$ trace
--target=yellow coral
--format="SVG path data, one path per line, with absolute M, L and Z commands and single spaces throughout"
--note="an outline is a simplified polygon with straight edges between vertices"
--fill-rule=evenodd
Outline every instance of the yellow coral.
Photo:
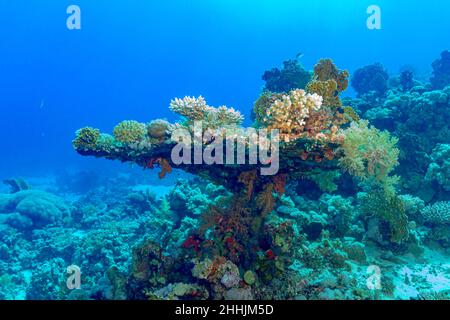
M 318 94 L 323 97 L 323 106 L 329 106 L 338 107 L 342 105 L 342 104 L 338 95 L 338 86 L 335 80 L 329 79 L 330 80 L 323 81 L 315 80 L 310 82 L 307 86 L 307 91 Z
M 348 85 L 348 79 L 349 75 L 348 71 L 344 70 L 339 70 L 332 61 L 331 59 L 322 59 L 314 66 L 314 76 L 315 80 L 322 81 L 334 80 L 336 83 L 338 92 L 341 92 L 347 89 Z
M 99 139 L 101 135 L 99 130 L 94 128 L 88 127 L 86 127 L 81 129 L 76 132 L 76 138 L 72 141 L 73 145 L 76 150 L 94 150 L 96 147 Z
M 267 109 L 264 121 L 267 126 L 267 130 L 276 129 L 280 130 L 280 138 L 287 142 L 303 136 L 307 118 L 309 118 L 312 112 L 318 111 L 322 105 L 322 97 L 317 94 L 308 94 L 303 90 L 292 90 L 288 95 L 282 95 L 280 99 L 275 100 L 273 104 Z
M 147 130 L 146 125 L 135 121 L 126 120 L 121 122 L 114 128 L 113 133 L 117 141 L 124 143 L 130 144 L 134 143 L 138 143 L 142 141 L 146 138 Z

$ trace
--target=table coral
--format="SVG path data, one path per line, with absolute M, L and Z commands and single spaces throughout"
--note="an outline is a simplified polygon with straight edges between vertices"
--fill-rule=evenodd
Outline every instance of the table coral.
M 170 109 L 181 116 L 180 122 L 173 124 L 159 120 L 151 122 L 142 129 L 142 124 L 136 125 L 135 138 L 123 139 L 116 135 L 112 144 L 118 146 L 104 150 L 96 141 L 89 149 L 74 143 L 74 147 L 81 155 L 101 157 L 134 163 L 144 168 L 151 167 L 158 162 L 166 168 L 181 169 L 224 187 L 225 192 L 213 192 L 215 196 L 196 184 L 180 183 L 167 199 L 173 221 L 167 224 L 167 232 L 156 241 L 144 243 L 135 249 L 130 284 L 134 292 L 146 292 L 145 297 L 174 297 L 189 291 L 183 290 L 192 283 L 208 289 L 211 298 L 227 298 L 240 294 L 255 297 L 287 296 L 304 289 L 303 294 L 309 297 L 319 297 L 323 291 L 317 286 L 305 284 L 300 288 L 289 287 L 289 293 L 274 293 L 267 288 L 277 288 L 293 279 L 290 268 L 296 259 L 311 268 L 326 265 L 333 269 L 350 270 L 350 261 L 365 262 L 364 249 L 358 241 L 364 240 L 365 224 L 354 224 L 354 217 L 369 220 L 375 216 L 388 246 L 400 246 L 409 236 L 408 222 L 402 200 L 396 195 L 392 186 L 395 178 L 391 175 L 397 163 L 399 155 L 396 138 L 369 126 L 353 109 L 345 111 L 339 96 L 348 85 L 348 72 L 339 70 L 330 59 L 319 61 L 314 70 L 314 78 L 302 89 L 297 88 L 283 93 L 263 93 L 254 106 L 255 125 L 251 128 L 280 130 L 279 157 L 279 172 L 273 176 L 263 176 L 258 171 L 264 164 L 252 163 L 239 165 L 218 163 L 214 165 L 185 163 L 174 163 L 171 158 L 171 151 L 178 141 L 171 141 L 170 132 L 177 128 L 187 129 L 192 134 L 194 121 L 203 121 L 202 133 L 208 129 L 242 129 L 243 116 L 233 108 L 209 106 L 203 98 L 188 97 L 171 100 Z M 299 200 L 299 195 L 292 195 L 292 182 L 308 179 L 316 182 L 331 192 L 337 190 L 332 180 L 339 177 L 339 169 L 360 178 L 367 189 L 366 198 L 359 198 L 359 206 L 353 205 L 353 200 L 333 196 L 321 198 L 321 204 Z M 201 139 L 201 148 L 210 146 L 214 139 Z M 351 235 L 355 240 L 343 241 L 331 237 Z M 256 281 L 247 274 L 243 281 L 240 273 L 250 269 Z M 176 248 L 171 255 L 165 255 L 167 248 Z M 246 153 L 251 149 L 249 142 L 244 145 Z M 192 278 L 184 271 L 193 269 Z M 289 277 L 289 281 L 283 282 L 282 277 Z M 151 223 L 164 223 L 153 219 Z M 145 147 L 137 149 L 143 142 Z M 122 126 L 127 129 L 130 123 Z M 346 173 L 343 178 L 350 179 Z M 160 295 L 154 293 L 161 289 Z

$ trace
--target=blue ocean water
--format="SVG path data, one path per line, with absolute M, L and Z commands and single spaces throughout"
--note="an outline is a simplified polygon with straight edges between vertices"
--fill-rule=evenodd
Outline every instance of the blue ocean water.
M 424 73 L 431 71 L 430 64 L 449 43 L 450 14 L 442 1 L 376 1 L 382 9 L 382 30 L 368 30 L 366 26 L 366 9 L 373 1 L 331 1 L 268 1 L 208 0 L 163 2 L 136 0 L 131 3 L 120 1 L 33 1 L 20 0 L 0 2 L 1 39 L 0 80 L 1 114 L 0 119 L 1 149 L 0 166 L 1 175 L 44 173 L 70 165 L 79 166 L 95 165 L 93 159 L 83 160 L 73 152 L 70 142 L 76 129 L 90 124 L 108 131 L 123 118 L 146 121 L 155 117 L 174 118 L 167 108 L 171 98 L 202 94 L 211 104 L 237 107 L 248 119 L 251 108 L 263 85 L 261 78 L 263 72 L 302 52 L 302 62 L 309 70 L 321 57 L 330 57 L 341 67 L 352 71 L 361 66 L 381 61 L 391 73 L 396 73 L 402 65 L 411 64 Z M 82 30 L 68 30 L 66 26 L 66 8 L 73 3 L 82 8 Z
M 81 0 L 4 0 L 0 4 L 0 183 L 0 246 L 0 299 L 450 299 L 450 69 L 450 3 L 437 0 L 247 0 L 97 1 Z M 149 129 L 154 118 L 176 123 L 180 117 L 169 109 L 171 99 L 202 95 L 211 106 L 231 106 L 244 115 L 243 126 L 264 126 L 271 109 L 296 89 L 304 89 L 324 107 L 331 124 L 322 130 L 301 125 L 299 131 L 315 143 L 303 145 L 279 175 L 266 179 L 247 169 L 234 171 L 185 168 L 172 170 L 163 152 L 147 155 L 165 144 L 170 124 L 159 137 L 152 136 Z M 291 76 L 293 71 L 314 74 L 303 88 L 293 87 L 287 79 L 276 79 L 276 73 Z M 81 29 L 71 30 L 67 26 L 68 7 L 74 5 L 81 9 Z M 373 30 L 367 26 L 372 4 L 381 9 L 381 28 Z M 68 280 L 66 270 L 82 270 L 81 288 Z M 144 142 L 138 136 L 126 142 L 126 138 L 144 125 Z M 312 88 L 331 80 L 331 93 Z M 330 145 L 317 142 L 319 134 L 331 140 Z M 290 88 L 276 91 L 268 82 Z M 118 123 L 130 127 L 112 133 Z M 321 79 L 320 68 L 333 70 Z M 294 134 L 283 141 L 287 144 L 299 138 Z M 361 145 L 345 145 L 345 137 Z M 291 69 L 282 65 L 291 58 Z M 105 159 L 128 160 L 126 164 Z

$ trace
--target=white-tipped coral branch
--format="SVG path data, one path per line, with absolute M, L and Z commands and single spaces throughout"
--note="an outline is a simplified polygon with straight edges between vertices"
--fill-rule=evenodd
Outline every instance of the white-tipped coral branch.
M 208 106 L 204 98 L 201 95 L 199 98 L 191 97 L 186 97 L 182 99 L 177 98 L 171 101 L 170 108 L 173 112 L 177 113 L 185 117 L 188 122 L 199 121 L 205 121 L 207 126 L 208 127 L 213 129 L 225 126 L 238 126 L 243 122 L 244 118 L 241 113 L 233 108 L 230 108 L 223 106 L 216 108 Z
M 322 105 L 323 98 L 317 94 L 310 94 L 301 89 L 291 91 L 288 95 L 284 95 L 279 99 L 275 100 L 266 112 L 266 117 L 264 120 L 267 124 L 269 129 L 279 129 L 281 132 L 281 137 L 287 142 L 295 138 L 304 131 L 304 128 L 307 120 L 313 112 L 319 111 Z

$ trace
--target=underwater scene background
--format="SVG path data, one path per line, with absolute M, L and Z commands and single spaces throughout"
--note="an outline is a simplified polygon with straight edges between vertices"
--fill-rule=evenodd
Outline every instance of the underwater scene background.
M 0 299 L 182 299 L 450 299 L 450 54 L 450 3 L 442 1 L 288 0 L 143 1 L 56 1 L 18 0 L 0 2 L 0 180 L 4 182 L 0 187 Z M 275 176 L 260 175 L 260 165 L 179 165 L 171 160 L 172 132 L 181 128 L 191 132 L 193 122 L 201 119 L 207 128 L 217 130 L 249 127 L 280 130 L 280 168 Z M 369 27 L 380 20 L 381 29 Z

